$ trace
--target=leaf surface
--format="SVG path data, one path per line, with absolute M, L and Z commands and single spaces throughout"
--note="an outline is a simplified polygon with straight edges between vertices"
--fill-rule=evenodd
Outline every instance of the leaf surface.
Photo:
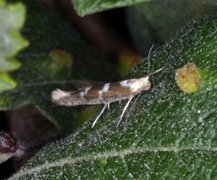
M 84 0 L 86 1 L 79 0 L 75 0 L 71 2 L 74 4 L 75 9 L 79 15 L 83 16 L 86 15 L 93 13 L 98 12 L 105 10 L 121 7 L 133 5 L 141 2 L 151 1 L 149 0 L 114 0 L 96 0 L 98 1 L 92 0 Z
M 38 153 L 16 174 L 11 179 L 53 179 L 94 178 L 101 179 L 105 178 L 130 179 L 213 179 L 217 177 L 216 157 L 217 158 L 217 137 L 216 133 L 217 125 L 217 90 L 217 64 L 216 60 L 217 54 L 217 18 L 204 18 L 206 19 L 195 20 L 190 24 L 179 32 L 177 36 L 163 46 L 152 53 L 150 61 L 152 72 L 164 66 L 164 70 L 150 77 L 152 84 L 152 89 L 141 94 L 138 99 L 135 98 L 127 112 L 124 119 L 118 128 L 114 128 L 117 123 L 117 119 L 123 109 L 124 103 L 123 101 L 120 106 L 117 102 L 111 105 L 111 109 L 104 114 L 94 128 L 90 128 L 93 121 L 88 122 L 81 128 L 66 138 L 46 146 Z M 186 94 L 180 90 L 175 81 L 175 71 L 189 62 L 193 63 L 198 67 L 201 74 L 200 88 L 196 93 L 190 94 Z M 141 63 L 129 73 L 129 78 L 145 76 L 147 67 L 147 63 Z

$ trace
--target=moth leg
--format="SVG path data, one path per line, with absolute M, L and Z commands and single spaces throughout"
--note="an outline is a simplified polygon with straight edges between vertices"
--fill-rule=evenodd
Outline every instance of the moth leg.
M 96 118 L 93 123 L 91 127 L 92 128 L 93 128 L 98 120 L 105 110 L 108 105 L 109 104 L 105 104 L 102 109 L 101 111 Z
M 126 118 L 126 122 L 127 121 L 129 117 L 131 112 L 134 108 L 136 104 L 137 101 L 141 95 L 141 92 L 135 99 L 129 110 L 129 112 Z
M 130 103 L 133 98 L 134 97 L 130 97 L 127 102 L 120 116 L 117 124 L 116 127 L 118 127 L 120 123 L 121 122 L 124 115 Z

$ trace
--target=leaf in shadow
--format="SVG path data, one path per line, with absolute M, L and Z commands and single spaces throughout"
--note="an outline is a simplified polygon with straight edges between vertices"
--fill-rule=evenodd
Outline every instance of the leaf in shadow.
M 155 1 L 147 3 L 143 3 L 130 7 L 126 11 L 127 15 L 126 15 L 132 37 L 136 46 L 139 51 L 144 54 L 144 50 L 147 50 L 153 43 L 156 45 L 160 44 L 161 45 L 166 41 L 171 38 L 175 36 L 177 30 L 183 27 L 195 17 L 204 17 L 211 14 L 216 15 L 216 3 L 209 1 L 198 0 L 196 1 L 189 1 L 181 0 L 177 1 L 169 0 L 163 0 L 161 1 Z
M 27 8 L 27 16 L 26 23 L 22 31 L 23 35 L 28 39 L 31 45 L 26 50 L 21 52 L 17 57 L 22 64 L 21 68 L 10 75 L 16 80 L 17 86 L 15 89 L 1 93 L 0 96 L 0 110 L 6 110 L 18 108 L 27 104 L 32 104 L 38 108 L 42 114 L 50 120 L 62 134 L 66 134 L 70 132 L 82 123 L 76 120 L 79 119 L 80 107 L 74 108 L 56 107 L 51 101 L 50 95 L 53 89 L 60 88 L 64 88 L 73 89 L 73 81 L 70 79 L 83 79 L 87 77 L 92 80 L 96 80 L 109 78 L 108 74 L 113 71 L 101 60 L 100 60 L 98 51 L 81 38 L 79 34 L 73 28 L 65 19 L 52 9 L 46 7 L 38 1 L 29 1 L 27 0 L 22 2 L 24 2 Z

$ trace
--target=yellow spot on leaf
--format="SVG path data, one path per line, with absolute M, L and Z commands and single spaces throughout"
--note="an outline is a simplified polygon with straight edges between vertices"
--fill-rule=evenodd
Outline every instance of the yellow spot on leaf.
M 200 75 L 199 70 L 196 65 L 192 63 L 188 63 L 181 68 L 176 70 L 175 77 L 176 82 L 180 89 L 184 92 L 188 94 L 192 93 L 197 92 L 200 86 L 200 79 L 201 79 Z
M 50 67 L 50 72 L 54 78 L 59 79 L 65 79 L 68 75 L 70 70 L 73 63 L 73 59 L 71 54 L 63 50 L 59 49 L 55 49 L 51 51 L 50 52 L 49 54 L 52 60 L 48 66 L 46 63 L 46 67 Z M 51 73 L 52 71 L 53 73 L 53 74 Z
M 99 108 L 98 106 L 88 106 L 90 107 L 86 107 L 83 111 L 81 111 L 79 118 L 79 122 L 84 122 L 90 119 L 90 117 L 92 117 L 96 112 Z
M 127 73 L 132 67 L 141 62 L 142 58 L 140 55 L 135 52 L 129 49 L 125 49 L 121 51 L 118 55 L 118 71 L 123 75 Z
M 60 61 L 58 60 L 63 61 L 68 61 L 72 59 L 72 58 L 71 54 L 66 52 L 66 51 L 59 49 L 52 49 L 54 50 L 50 51 L 49 55 L 54 59 L 57 61 Z
M 0 101 L 0 106 L 3 106 L 5 103 L 1 98 Z

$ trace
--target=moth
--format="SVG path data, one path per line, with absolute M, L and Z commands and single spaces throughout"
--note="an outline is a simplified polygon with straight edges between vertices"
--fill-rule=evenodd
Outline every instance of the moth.
M 110 104 L 114 102 L 125 100 L 128 100 L 122 111 L 117 125 L 119 125 L 131 101 L 134 97 L 142 92 L 150 89 L 151 85 L 149 78 L 152 75 L 162 70 L 164 68 L 160 68 L 160 69 L 152 73 L 147 76 L 139 78 L 125 80 L 118 82 L 110 83 L 106 83 L 102 85 L 98 85 L 88 86 L 82 88 L 75 91 L 66 91 L 58 89 L 54 90 L 51 95 L 52 101 L 54 103 L 58 105 L 65 106 L 91 105 L 104 104 L 103 108 L 94 121 L 92 125 L 93 128 L 94 126 L 107 107 L 109 108 Z

